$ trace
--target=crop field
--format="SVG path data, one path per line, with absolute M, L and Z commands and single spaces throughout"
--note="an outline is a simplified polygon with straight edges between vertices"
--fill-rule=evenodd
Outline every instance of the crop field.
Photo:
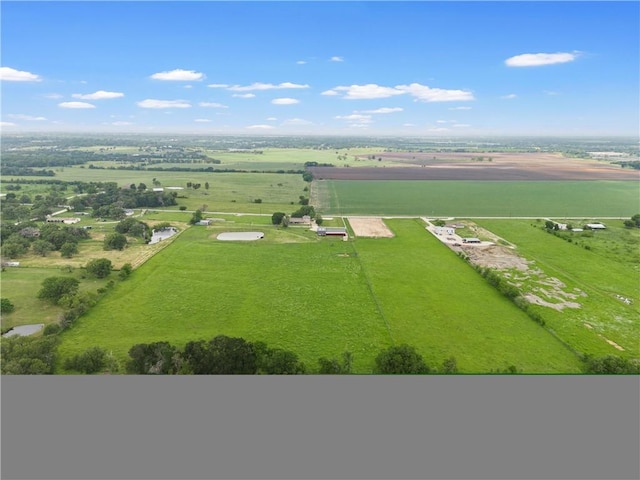
M 568 238 L 573 237 L 571 243 L 556 236 L 544 232 L 539 225 L 526 221 L 478 220 L 478 224 L 515 244 L 518 253 L 534 263 L 535 268 L 542 270 L 547 276 L 559 279 L 565 286 L 564 291 L 570 291 L 576 288 L 585 293 L 575 300 L 581 307 L 558 310 L 546 307 L 536 307 L 547 323 L 559 336 L 577 350 L 597 355 L 615 354 L 632 358 L 640 357 L 640 345 L 638 341 L 640 329 L 640 265 L 638 258 L 639 232 L 630 231 L 622 227 L 621 222 L 607 222 L 608 230 L 603 232 L 565 233 Z M 630 303 L 625 303 L 622 299 L 628 299 Z M 545 290 L 550 290 L 548 283 Z
M 579 372 L 579 361 L 569 350 L 500 295 L 462 261 L 426 233 L 420 221 L 398 220 L 390 223 L 397 237 L 386 239 L 359 239 L 346 242 L 332 238 L 320 239 L 304 228 L 277 229 L 265 226 L 265 239 L 254 242 L 220 242 L 215 240 L 216 233 L 230 230 L 228 225 L 191 228 L 137 270 L 127 281 L 120 284 L 97 306 L 62 336 L 61 357 L 72 355 L 92 345 L 102 346 L 123 360 L 132 344 L 164 340 L 180 345 L 190 340 L 207 339 L 219 334 L 237 336 L 294 351 L 310 366 L 315 366 L 319 357 L 337 357 L 346 349 L 354 353 L 354 372 L 370 373 L 376 352 L 394 343 L 412 343 L 434 367 L 451 355 L 455 356 L 462 372 L 484 372 L 513 365 L 527 372 Z M 249 229 L 239 224 L 233 229 Z
M 468 217 L 479 216 L 500 217 L 535 216 L 576 217 L 628 217 L 637 213 L 640 188 L 638 182 L 614 181 L 555 181 L 551 182 L 511 181 L 387 180 L 327 180 L 314 183 L 315 195 L 318 199 L 319 210 L 325 214 L 384 215 L 418 215 Z

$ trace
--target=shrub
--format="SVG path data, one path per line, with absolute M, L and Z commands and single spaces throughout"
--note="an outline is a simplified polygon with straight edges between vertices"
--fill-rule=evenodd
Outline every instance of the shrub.
M 8 314 L 14 311 L 15 307 L 13 303 L 7 298 L 2 298 L 0 301 L 0 313 L 3 314 Z
M 106 363 L 106 351 L 99 347 L 90 347 L 82 353 L 73 357 L 67 359 L 64 364 L 64 368 L 68 370 L 74 370 L 82 373 L 89 374 L 95 373 L 103 369 Z
M 62 330 L 61 326 L 57 323 L 53 323 L 51 324 L 47 324 L 44 329 L 43 331 L 43 335 L 53 335 L 58 333 Z

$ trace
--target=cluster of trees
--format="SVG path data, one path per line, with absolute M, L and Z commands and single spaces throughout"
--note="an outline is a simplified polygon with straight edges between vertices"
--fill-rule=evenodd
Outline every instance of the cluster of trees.
M 0 344 L 0 349 L 2 360 L 0 367 L 1 374 L 6 375 L 34 375 L 53 374 L 56 356 L 57 338 L 50 336 L 32 337 L 14 336 L 8 338 L 4 338 Z
M 90 237 L 86 229 L 56 224 L 46 224 L 39 228 L 32 222 L 16 225 L 8 222 L 2 224 L 0 238 L 2 256 L 8 258 L 17 258 L 28 253 L 29 250 L 38 255 L 44 256 L 53 251 L 59 251 L 62 257 L 69 258 L 78 253 L 78 243 Z
M 152 229 L 145 223 L 134 218 L 126 218 L 118 223 L 115 228 L 115 231 L 120 234 L 127 235 L 133 237 L 138 237 L 143 239 L 147 243 L 149 242 L 152 236 Z
M 141 183 L 137 188 L 119 188 L 115 185 L 109 185 L 105 187 L 103 191 L 90 194 L 83 196 L 74 197 L 69 203 L 74 210 L 82 210 L 91 209 L 93 217 L 110 218 L 120 220 L 125 217 L 124 209 L 129 209 L 147 207 L 152 208 L 166 206 L 172 206 L 177 204 L 177 192 L 154 192 L 147 189 L 145 185 Z
M 295 353 L 276 348 L 271 348 L 262 342 L 253 343 L 241 338 L 219 335 L 209 341 L 200 340 L 188 342 L 182 350 L 167 342 L 134 345 L 129 351 L 130 360 L 126 364 L 126 373 L 137 374 L 194 374 L 198 375 L 229 374 L 306 374 L 306 368 Z

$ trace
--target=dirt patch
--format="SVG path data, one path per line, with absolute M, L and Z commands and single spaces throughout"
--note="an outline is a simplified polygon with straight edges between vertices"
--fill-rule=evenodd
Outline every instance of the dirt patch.
M 487 247 L 477 246 L 463 246 L 459 247 L 469 258 L 472 263 L 481 267 L 490 268 L 501 270 L 516 269 L 522 271 L 527 271 L 531 263 L 518 255 L 510 248 L 499 245 L 485 246 Z
M 356 237 L 385 238 L 392 238 L 394 235 L 381 218 L 377 217 L 348 217 L 349 224 L 353 230 Z

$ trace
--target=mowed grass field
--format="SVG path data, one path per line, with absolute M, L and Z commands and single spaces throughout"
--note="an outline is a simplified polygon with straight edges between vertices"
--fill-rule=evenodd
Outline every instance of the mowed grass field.
M 61 360 L 94 345 L 102 346 L 124 361 L 132 344 L 166 340 L 181 347 L 190 340 L 209 339 L 220 334 L 239 336 L 296 352 L 309 367 L 316 368 L 318 357 L 337 357 L 347 350 L 353 352 L 355 373 L 371 373 L 376 353 L 395 343 L 413 344 L 432 366 L 439 366 L 448 355 L 456 356 L 461 371 L 482 373 L 512 365 L 525 372 L 579 372 L 580 363 L 576 356 L 489 286 L 475 271 L 429 235 L 418 220 L 393 220 L 390 224 L 397 236 L 391 239 L 357 239 L 344 242 L 338 238 L 319 238 L 303 228 L 278 229 L 264 225 L 265 239 L 255 242 L 220 242 L 214 235 L 226 230 L 252 230 L 251 226 L 240 224 L 190 228 L 131 275 L 127 281 L 118 284 L 94 309 L 63 334 L 59 351 Z
M 318 200 L 318 210 L 327 214 L 384 215 L 416 215 L 469 217 L 478 216 L 501 217 L 533 216 L 584 217 L 592 218 L 600 216 L 627 217 L 638 213 L 640 192 L 640 187 L 636 182 L 612 181 L 450 181 L 443 180 L 433 181 L 338 181 L 315 181 L 313 187 Z
M 577 350 L 598 356 L 611 354 L 640 359 L 640 263 L 638 259 L 640 236 L 640 229 L 630 230 L 624 228 L 621 221 L 607 221 L 608 231 L 594 232 L 592 236 L 581 239 L 581 234 L 575 232 L 571 243 L 533 227 L 531 221 L 521 220 L 478 220 L 476 223 L 515 244 L 519 255 L 535 262 L 533 266 L 542 270 L 550 277 L 555 277 L 568 286 L 567 290 L 578 288 L 586 293 L 587 297 L 581 297 L 576 300 L 582 307 L 578 309 L 569 308 L 559 311 L 545 307 L 535 307 L 554 331 Z M 632 304 L 625 304 L 616 295 L 631 299 Z M 606 341 L 611 340 L 625 350 L 616 348 Z M 636 250 L 630 253 L 629 248 Z M 590 246 L 588 251 L 584 245 Z

